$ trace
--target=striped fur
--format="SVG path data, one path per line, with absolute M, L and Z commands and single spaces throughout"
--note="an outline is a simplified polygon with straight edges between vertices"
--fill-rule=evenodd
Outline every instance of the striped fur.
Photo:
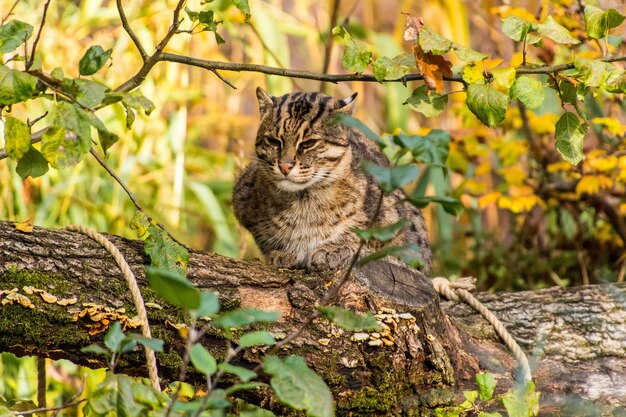
M 293 93 L 278 97 L 272 97 L 259 88 L 257 92 L 261 116 L 256 142 L 256 158 L 244 171 L 237 180 L 233 194 L 234 212 L 240 223 L 252 233 L 257 244 L 270 263 L 283 267 L 312 266 L 336 269 L 346 264 L 357 250 L 360 239 L 349 229 L 353 227 L 366 228 L 373 215 L 381 192 L 375 182 L 361 171 L 360 162 L 365 159 L 384 165 L 390 164 L 376 145 L 356 129 L 332 122 L 338 113 L 351 113 L 356 94 L 342 101 L 320 93 Z M 402 201 L 404 195 L 400 190 L 384 197 L 382 207 L 375 222 L 377 226 L 390 224 L 407 217 L 412 223 L 399 233 L 390 245 L 417 244 L 426 264 L 423 270 L 428 272 L 431 255 L 425 225 L 420 211 L 411 205 Z M 364 248 L 370 252 L 379 249 L 373 244 Z

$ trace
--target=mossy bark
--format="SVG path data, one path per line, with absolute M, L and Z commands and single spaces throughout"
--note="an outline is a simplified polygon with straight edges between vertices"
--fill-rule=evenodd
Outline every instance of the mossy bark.
M 359 270 L 341 291 L 339 305 L 359 311 L 381 311 L 390 328 L 386 336 L 368 335 L 365 341 L 354 341 L 350 332 L 344 332 L 325 320 L 319 318 L 282 354 L 300 354 L 327 382 L 333 391 L 339 415 L 418 415 L 443 405 L 461 402 L 463 389 L 475 389 L 474 376 L 483 369 L 496 374 L 499 392 L 514 385 L 515 362 L 481 319 L 466 308 L 448 303 L 443 304 L 450 317 L 443 313 L 439 300 L 428 280 L 420 274 L 394 264 L 380 263 Z M 81 353 L 81 347 L 102 341 L 103 332 L 95 333 L 94 322 L 102 316 L 76 318 L 86 307 L 132 318 L 135 311 L 127 286 L 111 256 L 90 238 L 73 232 L 36 228 L 33 233 L 19 232 L 12 223 L 0 222 L 0 290 L 18 289 L 19 293 L 28 297 L 34 308 L 14 303 L 0 304 L 0 351 L 67 359 L 79 364 L 94 367 L 106 366 L 101 359 Z M 535 354 L 537 384 L 543 400 L 557 403 L 569 395 L 608 402 L 626 401 L 626 339 L 618 339 L 626 324 L 625 287 L 620 285 L 498 295 L 479 295 L 505 320 L 524 347 Z M 227 309 L 241 306 L 279 311 L 281 319 L 268 329 L 278 336 L 288 334 L 307 319 L 328 288 L 329 277 L 319 273 L 277 270 L 257 262 L 237 261 L 212 254 L 191 252 L 188 277 L 199 287 L 217 292 Z M 108 236 L 124 255 L 138 279 L 148 310 L 153 336 L 165 340 L 166 352 L 158 355 L 160 375 L 165 381 L 177 377 L 183 344 L 176 325 L 184 322 L 184 313 L 163 301 L 147 286 L 143 270 L 148 260 L 144 254 L 142 242 Z M 146 375 L 142 352 L 138 349 L 123 360 L 116 370 L 133 375 Z M 28 295 L 23 288 L 28 286 L 46 291 L 60 299 L 76 298 L 77 302 L 66 306 L 46 302 L 36 293 Z M 225 342 L 219 331 L 208 332 L 203 343 L 219 358 Z M 569 329 L 579 348 L 556 336 L 575 309 L 578 324 Z M 256 365 L 263 354 L 263 350 L 250 350 L 236 360 L 237 364 L 250 367 Z M 606 321 L 610 325 L 602 329 L 611 345 L 599 348 L 598 330 Z M 529 336 L 541 334 L 547 325 L 552 325 L 547 341 Z M 603 376 L 600 387 L 593 386 L 593 379 Z M 259 402 L 273 402 L 268 398 L 256 397 Z M 559 305 L 560 299 L 566 299 L 568 308 Z M 576 378 L 565 377 L 575 371 Z M 578 358 L 572 350 L 583 353 Z M 375 340 L 386 339 L 382 345 Z

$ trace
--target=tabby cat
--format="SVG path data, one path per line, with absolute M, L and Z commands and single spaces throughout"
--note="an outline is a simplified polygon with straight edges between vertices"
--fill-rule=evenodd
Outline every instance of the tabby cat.
M 335 122 L 335 115 L 352 113 L 357 94 L 342 100 L 319 93 L 298 92 L 274 97 L 257 87 L 261 118 L 256 140 L 256 159 L 247 166 L 236 182 L 233 194 L 234 212 L 240 223 L 250 231 L 268 262 L 280 267 L 317 267 L 337 269 L 345 265 L 357 251 L 360 239 L 350 228 L 367 228 L 375 212 L 381 192 L 375 181 L 360 169 L 361 161 L 368 160 L 388 167 L 389 162 L 376 145 L 357 129 Z M 416 244 L 425 263 L 421 270 L 427 273 L 430 265 L 431 253 L 423 217 L 418 209 L 403 200 L 404 194 L 398 190 L 384 197 L 377 217 L 373 224 L 377 226 L 390 225 L 405 217 L 411 221 L 388 245 Z M 379 250 L 374 243 L 364 246 L 364 253 Z

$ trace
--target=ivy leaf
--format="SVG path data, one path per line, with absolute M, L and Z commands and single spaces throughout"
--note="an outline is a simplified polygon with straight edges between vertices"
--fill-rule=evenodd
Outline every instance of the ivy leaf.
M 38 150 L 31 146 L 27 152 L 19 159 L 16 168 L 16 172 L 24 179 L 30 176 L 34 178 L 44 175 L 49 169 L 48 162 L 41 154 Z
M 30 143 L 30 127 L 25 123 L 20 120 L 6 115 L 5 120 L 4 134 L 5 132 L 5 148 L 7 156 L 18 161 L 27 153 L 31 146 Z
M 423 265 L 424 263 L 419 247 L 414 244 L 412 245 L 388 246 L 359 260 L 359 265 L 364 265 L 368 263 L 388 256 L 392 256 L 396 257 L 404 262 L 408 265 L 417 268 Z
M 527 37 L 529 33 L 537 30 L 537 25 L 519 17 L 511 15 L 501 20 L 501 27 L 502 33 L 511 39 L 517 42 L 521 42 Z
M 145 239 L 144 252 L 149 255 L 151 259 L 151 266 L 158 269 L 163 269 L 177 273 L 184 277 L 186 274 L 189 255 L 188 250 L 170 238 L 167 233 L 159 227 L 152 225 L 148 227 L 149 236 Z
M 5 54 L 13 51 L 23 44 L 32 36 L 33 28 L 30 24 L 17 20 L 12 20 L 7 23 L 0 26 L 0 54 Z
M 367 229 L 351 228 L 351 230 L 359 236 L 362 240 L 369 241 L 375 239 L 381 242 L 386 242 L 394 238 L 400 230 L 407 226 L 411 223 L 408 219 L 402 219 L 397 222 L 387 226 L 382 227 L 378 227 Z
M 444 166 L 448 156 L 450 140 L 449 132 L 438 129 L 434 129 L 424 136 L 416 135 L 410 136 L 402 134 L 394 136 L 394 142 L 400 146 L 409 150 L 417 161 L 429 164 Z
M 249 7 L 248 0 L 233 0 L 233 4 L 240 10 L 245 14 L 245 22 L 247 23 L 249 20 L 251 16 Z
M 495 390 L 496 384 L 495 378 L 494 378 L 493 374 L 489 373 L 480 373 L 475 376 L 479 389 L 480 399 L 483 401 L 487 401 L 491 399 Z
M 571 112 L 565 112 L 557 122 L 555 128 L 556 148 L 565 160 L 573 165 L 577 165 L 584 157 L 583 150 L 583 145 L 584 137 L 588 128 L 587 123 L 581 123 L 577 116 Z
M 191 361 L 194 367 L 201 372 L 208 376 L 213 375 L 217 370 L 217 363 L 215 359 L 211 353 L 199 343 L 194 343 L 189 352 Z
M 361 164 L 363 171 L 374 178 L 374 179 L 385 193 L 388 194 L 395 190 L 403 187 L 416 179 L 419 173 L 419 168 L 415 165 L 403 165 L 387 167 L 381 166 L 370 161 L 364 160 Z
M 536 25 L 538 33 L 543 36 L 547 37 L 553 40 L 558 43 L 565 44 L 579 44 L 580 41 L 572 37 L 570 32 L 564 27 L 557 23 L 552 16 L 548 16 L 544 22 L 540 24 Z
M 160 269 L 152 267 L 146 267 L 146 272 L 148 280 L 152 288 L 157 294 L 170 303 L 177 306 L 188 310 L 197 309 L 200 305 L 200 293 L 197 288 L 178 271 L 174 270 Z
M 338 26 L 332 29 L 332 34 L 339 37 L 344 40 L 345 48 L 342 57 L 342 64 L 344 68 L 351 70 L 357 73 L 362 73 L 370 63 L 372 54 L 362 42 L 354 40 L 350 34 L 342 26 Z
M 241 308 L 226 313 L 218 317 L 214 321 L 214 323 L 224 329 L 237 328 L 241 328 L 255 323 L 264 322 L 273 322 L 277 320 L 279 316 L 277 312 L 251 309 L 241 309 Z
M 100 45 L 95 45 L 90 47 L 79 61 L 79 71 L 80 75 L 87 76 L 95 74 L 99 70 L 103 67 L 106 62 L 110 57 L 112 53 L 112 49 L 104 50 Z
M 24 101 L 32 97 L 36 89 L 37 79 L 30 75 L 20 71 L 10 69 L 4 65 L 0 65 L 0 106 L 8 105 Z
M 378 330 L 381 328 L 379 323 L 376 321 L 375 317 L 368 313 L 365 315 L 360 315 L 350 310 L 335 306 L 318 306 L 317 309 L 322 315 L 343 329 L 351 331 L 374 330 Z
M 426 206 L 431 203 L 437 203 L 441 205 L 445 212 L 449 214 L 454 216 L 458 216 L 464 209 L 464 207 L 460 200 L 456 198 L 448 196 L 430 196 L 414 197 L 412 196 L 408 198 L 411 203 L 417 207 L 422 208 Z
M 545 96 L 545 91 L 541 82 L 534 78 L 529 76 L 521 76 L 516 79 L 510 90 L 510 97 L 513 99 L 518 99 L 529 109 L 536 109 L 540 107 L 544 100 Z
M 296 356 L 287 356 L 282 360 L 275 356 L 268 356 L 263 359 L 264 370 L 272 376 L 270 383 L 280 401 L 297 410 L 305 410 L 309 416 L 318 417 L 331 417 L 335 415 L 332 395 L 322 378 L 309 368 L 302 357 Z
M 599 39 L 604 38 L 610 29 L 617 27 L 623 23 L 625 17 L 615 9 L 604 10 L 592 5 L 586 5 L 584 12 L 585 23 L 587 30 L 587 34 L 590 39 Z
M 501 123 L 505 118 L 507 108 L 509 104 L 509 96 L 497 90 L 490 84 L 483 85 L 477 84 L 470 84 L 467 89 L 467 105 L 471 112 L 476 115 L 481 122 L 490 127 L 494 127 Z
M 379 57 L 373 64 L 373 72 L 374 76 L 378 81 L 389 80 L 396 80 L 401 78 L 409 72 L 412 65 L 414 65 L 414 62 L 409 54 L 404 54 L 396 56 L 392 59 L 384 56 Z M 407 61 L 407 57 L 409 57 L 408 63 Z
M 246 333 L 241 336 L 239 340 L 239 346 L 244 347 L 249 347 L 262 345 L 266 346 L 270 346 L 276 343 L 274 336 L 268 331 L 260 330 L 262 331 L 254 331 Z
M 412 94 L 403 104 L 408 104 L 411 109 L 420 113 L 427 117 L 434 117 L 439 115 L 446 108 L 448 101 L 448 94 L 438 94 L 429 90 L 427 86 L 423 85 L 415 89 Z
M 431 30 L 428 26 L 424 26 L 419 33 L 419 45 L 424 52 L 430 52 L 435 55 L 442 55 L 446 53 L 451 49 L 453 45 L 452 41 L 445 38 Z
M 225 372 L 235 375 L 244 383 L 249 381 L 257 376 L 256 373 L 246 368 L 237 366 L 227 363 L 220 363 L 217 367 Z

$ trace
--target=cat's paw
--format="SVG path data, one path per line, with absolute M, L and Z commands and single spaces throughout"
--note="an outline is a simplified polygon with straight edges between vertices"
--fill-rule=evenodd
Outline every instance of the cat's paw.
M 354 255 L 354 251 L 344 247 L 341 248 L 319 249 L 312 254 L 309 261 L 310 266 L 316 268 L 333 270 L 334 271 L 341 269 L 348 266 L 351 260 Z
M 265 257 L 267 263 L 278 268 L 287 269 L 296 269 L 300 266 L 297 260 L 296 256 L 291 253 L 284 252 L 280 251 L 270 251 Z

